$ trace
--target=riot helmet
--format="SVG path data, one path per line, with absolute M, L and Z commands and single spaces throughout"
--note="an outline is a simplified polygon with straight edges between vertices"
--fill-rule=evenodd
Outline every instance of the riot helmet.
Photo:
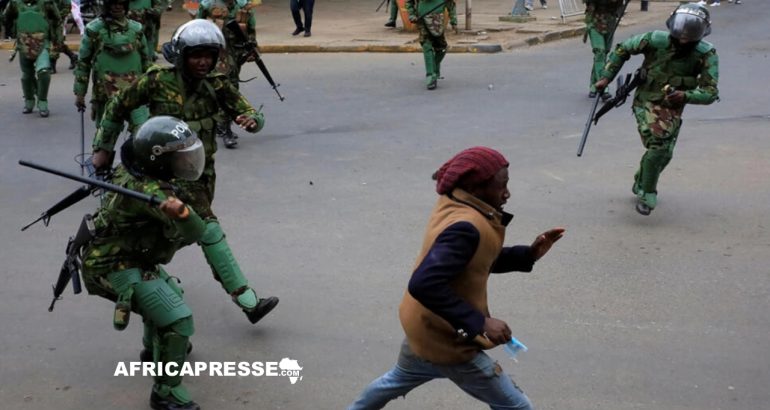
M 678 6 L 668 19 L 666 23 L 672 38 L 686 42 L 698 42 L 704 37 L 711 33 L 711 25 L 710 14 L 707 8 L 697 3 L 689 3 Z
M 205 162 L 205 154 L 203 144 L 184 121 L 170 116 L 156 116 L 145 122 L 137 131 L 132 140 L 132 153 L 134 168 L 143 174 L 166 180 L 173 178 L 179 178 L 187 180 L 197 180 L 202 174 Z
M 196 19 L 188 22 L 177 28 L 169 43 L 164 44 L 163 49 L 163 54 L 167 61 L 179 69 L 183 69 L 186 55 L 193 51 L 200 50 L 210 50 L 214 56 L 214 61 L 211 68 L 213 70 L 220 56 L 220 54 L 225 47 L 225 39 L 220 29 L 212 21 L 201 19 Z

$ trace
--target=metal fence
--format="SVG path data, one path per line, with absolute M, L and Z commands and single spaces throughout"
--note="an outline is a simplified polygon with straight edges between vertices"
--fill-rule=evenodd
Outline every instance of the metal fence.
M 563 23 L 567 19 L 565 18 L 584 14 L 584 8 L 582 2 L 579 0 L 559 0 L 559 4 L 561 13 L 561 19 Z

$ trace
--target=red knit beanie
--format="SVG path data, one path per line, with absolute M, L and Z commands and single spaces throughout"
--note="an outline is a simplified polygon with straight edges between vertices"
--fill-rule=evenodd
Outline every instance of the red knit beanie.
M 493 177 L 499 170 L 508 166 L 508 161 L 497 151 L 490 148 L 478 146 L 463 150 L 448 161 L 437 171 L 433 175 L 433 179 L 437 181 L 436 187 L 436 191 L 441 195 L 451 192 L 456 186 L 461 179 L 470 184 L 479 184 Z

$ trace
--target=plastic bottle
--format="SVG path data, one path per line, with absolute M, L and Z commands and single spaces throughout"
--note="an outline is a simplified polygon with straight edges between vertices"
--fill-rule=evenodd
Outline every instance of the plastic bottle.
M 504 349 L 514 361 L 517 361 L 517 356 L 519 352 L 525 352 L 529 349 L 526 346 L 514 337 L 512 337 L 511 340 L 504 345 Z

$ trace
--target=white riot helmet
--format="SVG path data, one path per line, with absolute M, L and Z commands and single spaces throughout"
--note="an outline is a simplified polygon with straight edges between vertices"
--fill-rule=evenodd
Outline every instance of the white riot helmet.
M 222 51 L 225 47 L 225 39 L 219 27 L 209 20 L 201 19 L 196 19 L 188 22 L 177 28 L 170 42 L 163 44 L 163 54 L 167 61 L 178 68 L 183 68 L 184 58 L 190 51 L 197 49 L 210 49 L 216 55 L 212 70 L 216 64 Z
M 700 40 L 711 33 L 711 23 L 709 11 L 702 5 L 695 3 L 682 4 L 671 14 L 666 23 L 670 33 L 671 37 L 687 42 L 696 42 Z

